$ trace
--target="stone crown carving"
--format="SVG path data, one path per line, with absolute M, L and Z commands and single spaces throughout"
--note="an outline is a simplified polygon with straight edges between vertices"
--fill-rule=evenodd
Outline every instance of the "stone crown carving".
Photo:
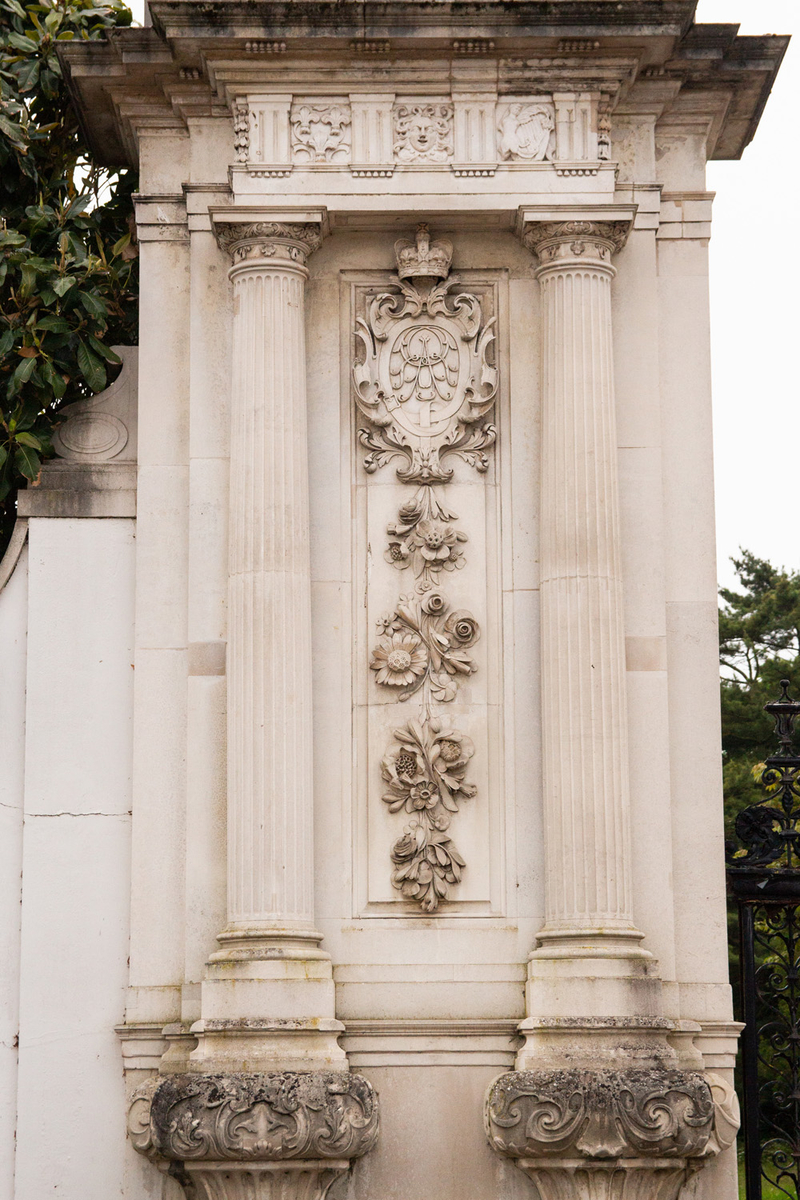
M 453 252 L 452 243 L 444 239 L 437 240 L 432 242 L 427 224 L 422 223 L 417 228 L 415 240 L 400 239 L 395 242 L 395 253 L 399 278 L 424 277 L 446 278 L 450 270 Z
M 595 1160 L 653 1157 L 697 1158 L 706 1154 L 715 1126 L 715 1105 L 709 1083 L 701 1073 L 654 1068 L 622 1071 L 548 1070 L 513 1072 L 496 1078 L 487 1095 L 485 1114 L 486 1133 L 494 1150 L 513 1159 L 576 1158 Z
M 283 1072 L 274 1074 L 176 1075 L 149 1081 L 133 1095 L 128 1122 L 129 1137 L 135 1149 L 151 1158 L 179 1162 L 221 1161 L 242 1162 L 302 1160 L 351 1159 L 367 1153 L 376 1143 L 379 1125 L 377 1098 L 368 1080 L 348 1072 Z

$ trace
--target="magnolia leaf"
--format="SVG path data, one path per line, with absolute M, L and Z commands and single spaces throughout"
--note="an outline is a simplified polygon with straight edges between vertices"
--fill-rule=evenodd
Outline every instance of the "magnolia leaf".
M 52 283 L 52 288 L 56 295 L 63 298 L 68 291 L 77 281 L 74 277 L 63 276 Z
M 16 386 L 18 386 L 28 381 L 33 373 L 36 365 L 36 359 L 32 358 L 25 358 L 18 366 L 15 371 L 13 376 L 13 380 Z
M 93 392 L 101 392 L 106 386 L 106 372 L 102 363 L 87 347 L 81 340 L 78 346 L 77 355 L 78 365 L 84 378 Z
M 56 333 L 70 333 L 71 327 L 68 322 L 62 317 L 51 314 L 46 314 L 45 316 L 37 320 L 36 325 L 37 330 L 43 330 Z
M 96 296 L 89 292 L 79 291 L 78 295 L 85 310 L 93 316 L 107 316 L 107 308 L 104 302 Z
M 41 465 L 41 460 L 34 450 L 26 446 L 22 445 L 15 450 L 14 459 L 15 464 L 22 475 L 31 481 L 37 480 Z
M 91 347 L 107 361 L 113 365 L 120 365 L 122 361 L 120 357 L 109 347 L 105 345 L 98 339 L 92 335 L 88 335 L 88 339 Z
M 28 447 L 41 453 L 43 448 L 39 439 L 33 434 L 26 432 L 16 433 L 16 442 L 20 445 Z
M 15 337 L 15 332 L 11 329 L 7 329 L 0 338 L 0 356 L 5 355 L 10 350 L 14 343 Z
M 73 218 L 84 212 L 87 207 L 93 202 L 94 198 L 93 194 L 83 194 L 74 199 L 64 214 L 64 219 Z

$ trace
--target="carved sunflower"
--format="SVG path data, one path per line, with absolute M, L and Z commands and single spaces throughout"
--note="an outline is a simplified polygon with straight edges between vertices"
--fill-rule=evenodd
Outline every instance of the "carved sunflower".
M 377 683 L 385 686 L 404 687 L 414 683 L 427 669 L 427 651 L 419 637 L 414 634 L 400 632 L 381 638 L 378 645 L 373 652 L 370 668 L 375 671 Z

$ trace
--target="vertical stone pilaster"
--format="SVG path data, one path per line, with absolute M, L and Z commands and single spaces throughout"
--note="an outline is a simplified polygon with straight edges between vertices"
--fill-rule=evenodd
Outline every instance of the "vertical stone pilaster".
M 523 240 L 539 257 L 542 310 L 541 606 L 543 755 L 546 855 L 546 924 L 539 934 L 540 954 L 549 957 L 631 956 L 643 935 L 634 929 L 632 913 L 623 611 L 619 534 L 610 286 L 615 273 L 610 257 L 625 236 L 619 223 L 563 222 L 529 226 Z
M 206 970 L 202 1003 L 202 1039 L 192 1060 L 233 1066 L 241 1061 L 285 1069 L 346 1064 L 335 1037 L 343 1028 L 335 1019 L 330 957 L 318 947 L 322 936 L 314 929 L 311 649 L 311 619 L 304 306 L 307 256 L 322 242 L 319 224 L 266 222 L 221 225 L 218 238 L 233 258 L 230 276 L 234 291 L 229 549 L 228 720 L 228 920 Z
M 287 227 L 284 237 L 256 236 L 234 242 L 234 263 L 230 272 L 234 290 L 234 316 L 229 567 L 228 927 L 224 939 L 277 942 L 319 942 L 313 926 L 313 880 L 311 690 L 311 630 L 304 305 L 307 254 L 320 242 L 316 226 Z

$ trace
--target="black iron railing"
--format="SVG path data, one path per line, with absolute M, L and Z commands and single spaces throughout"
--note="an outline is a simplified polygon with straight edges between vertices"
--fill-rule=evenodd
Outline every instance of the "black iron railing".
M 800 703 L 789 696 L 789 681 L 783 680 L 780 698 L 764 707 L 775 718 L 779 749 L 767 759 L 760 779 L 765 790 L 764 799 L 742 810 L 735 819 L 735 839 L 727 847 L 727 890 L 738 906 L 743 1031 L 741 1061 L 746 1190 L 747 1200 L 762 1200 L 763 1181 L 770 1183 L 772 1192 L 797 1200 L 800 1195 L 800 753 L 795 746 L 794 722 L 800 714 Z

